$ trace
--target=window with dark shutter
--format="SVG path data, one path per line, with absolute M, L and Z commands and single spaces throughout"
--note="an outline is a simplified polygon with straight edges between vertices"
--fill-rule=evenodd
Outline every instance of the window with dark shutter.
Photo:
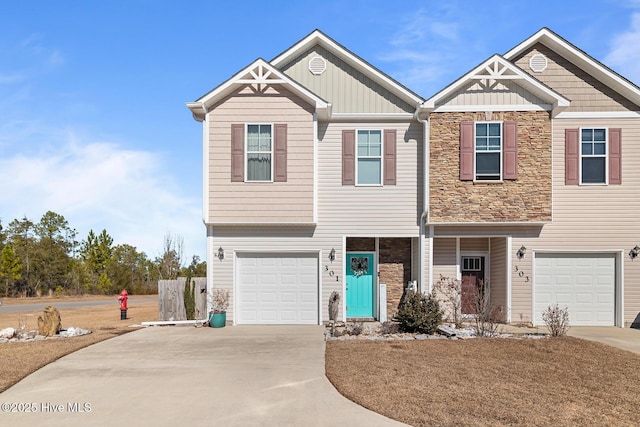
M 396 185 L 396 129 L 392 130 L 384 130 L 384 185 Z
M 231 124 L 231 182 L 244 182 L 244 152 L 245 138 L 244 136 L 245 124 Z
M 355 185 L 355 130 L 342 130 L 342 185 Z

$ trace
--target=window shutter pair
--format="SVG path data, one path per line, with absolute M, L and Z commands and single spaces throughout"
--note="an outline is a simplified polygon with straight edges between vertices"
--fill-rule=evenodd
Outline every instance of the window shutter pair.
M 245 124 L 231 124 L 231 182 L 244 182 L 245 161 L 244 159 L 245 139 Z M 274 124 L 274 138 L 273 142 L 274 146 L 274 173 L 273 182 L 287 182 L 287 124 Z
M 580 182 L 579 166 L 580 158 L 580 144 L 579 129 L 565 129 L 565 185 L 578 185 Z M 610 128 L 608 131 L 608 147 L 607 147 L 609 159 L 609 185 L 621 185 L 621 128 Z
M 474 130 L 475 126 L 475 122 L 471 121 L 464 121 L 460 123 L 460 180 L 466 181 L 470 180 L 474 180 L 475 146 Z M 502 175 L 503 179 L 508 180 L 513 180 L 517 179 L 517 158 L 518 154 L 517 139 L 517 122 L 505 121 L 503 124 L 502 134 L 503 132 L 502 151 L 503 156 Z
M 355 130 L 342 130 L 342 185 L 350 185 L 352 186 L 356 184 L 355 170 L 356 162 L 356 145 Z M 397 156 L 396 145 L 397 145 L 396 138 L 397 133 L 395 129 L 383 130 L 383 160 L 384 168 L 383 185 L 396 185 L 396 160 Z

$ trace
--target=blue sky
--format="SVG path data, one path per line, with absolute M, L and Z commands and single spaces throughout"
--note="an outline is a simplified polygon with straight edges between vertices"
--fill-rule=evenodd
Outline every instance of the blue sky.
M 160 254 L 165 233 L 183 236 L 185 257 L 196 254 L 205 259 L 205 231 L 201 217 L 201 125 L 194 120 L 184 103 L 197 99 L 260 56 L 268 61 L 317 28 L 426 99 L 494 53 L 504 53 L 545 25 L 633 82 L 640 83 L 640 0 L 568 1 L 336 1 L 255 1 L 231 2 L 211 1 L 46 1 L 0 3 L 0 218 L 3 224 L 24 216 L 36 221 L 49 209 L 64 215 L 83 240 L 90 229 L 107 229 L 117 243 L 129 243 L 153 258 Z

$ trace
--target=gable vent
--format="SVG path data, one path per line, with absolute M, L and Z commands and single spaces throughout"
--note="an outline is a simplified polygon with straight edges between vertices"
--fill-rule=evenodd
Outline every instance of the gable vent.
M 538 73 L 544 71 L 547 67 L 548 64 L 547 59 L 544 55 L 540 54 L 535 54 L 530 58 L 529 65 L 531 70 Z
M 321 75 L 326 69 L 326 61 L 321 57 L 317 56 L 312 58 L 309 62 L 309 69 L 313 75 Z

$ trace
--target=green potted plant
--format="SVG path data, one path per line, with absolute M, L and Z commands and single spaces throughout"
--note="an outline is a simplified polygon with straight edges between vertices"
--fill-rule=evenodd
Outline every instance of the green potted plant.
M 228 307 L 229 303 L 229 291 L 225 289 L 215 289 L 210 297 L 211 310 L 209 314 L 209 323 L 211 327 L 217 328 L 224 327 L 226 323 L 226 311 Z

